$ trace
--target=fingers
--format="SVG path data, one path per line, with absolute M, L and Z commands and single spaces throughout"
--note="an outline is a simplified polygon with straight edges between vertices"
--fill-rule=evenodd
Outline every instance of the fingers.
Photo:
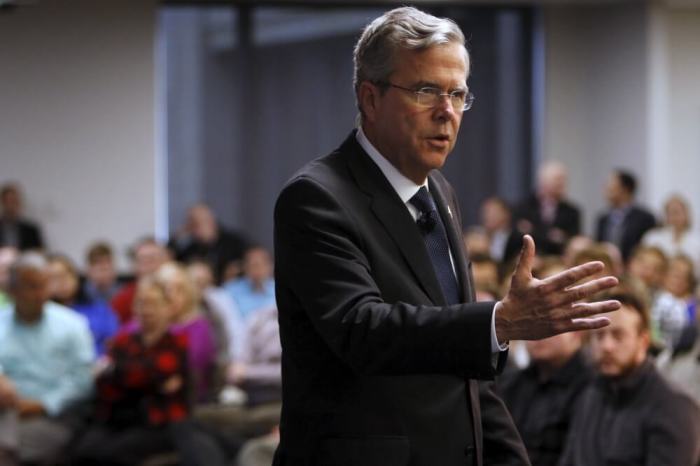
M 610 320 L 606 317 L 597 317 L 593 318 L 589 318 L 575 319 L 570 322 L 570 326 L 565 332 L 573 331 L 592 330 L 602 328 L 610 324 Z
M 532 274 L 531 273 L 535 256 L 535 246 L 534 241 L 530 235 L 523 235 L 523 245 L 515 270 L 513 278 L 518 282 L 522 283 L 532 278 Z
M 571 302 L 579 301 L 587 298 L 607 289 L 615 287 L 620 282 L 616 277 L 608 276 L 589 281 L 583 284 L 572 287 L 565 291 Z
M 584 319 L 598 314 L 612 312 L 618 310 L 620 307 L 620 302 L 616 300 L 608 300 L 592 303 L 577 303 L 564 310 L 558 312 L 554 319 L 568 321 L 579 319 Z
M 566 288 L 576 283 L 580 280 L 584 278 L 604 270 L 604 264 L 598 260 L 593 262 L 589 262 L 569 269 L 542 280 L 543 286 L 546 290 L 548 292 Z

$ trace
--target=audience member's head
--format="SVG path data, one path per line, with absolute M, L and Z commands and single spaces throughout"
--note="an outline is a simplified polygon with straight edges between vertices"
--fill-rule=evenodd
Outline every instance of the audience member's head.
M 196 286 L 194 282 L 183 266 L 175 262 L 168 262 L 159 267 L 154 276 L 156 280 L 164 289 L 169 303 L 173 322 L 181 322 L 188 319 L 197 313 L 200 297 Z
M 47 268 L 49 279 L 49 287 L 51 299 L 54 301 L 64 305 L 71 306 L 75 301 L 79 291 L 80 283 L 79 272 L 72 262 L 67 256 L 61 255 L 51 255 L 48 260 Z
M 463 241 L 470 258 L 475 255 L 486 255 L 490 254 L 490 240 L 487 231 L 481 227 L 469 227 L 463 234 Z
M 14 183 L 9 183 L 4 185 L 0 189 L 0 206 L 2 210 L 0 212 L 0 217 L 10 220 L 15 220 L 21 217 L 22 213 L 22 194 L 19 185 Z
M 537 266 L 533 268 L 532 273 L 535 278 L 542 279 L 555 275 L 567 269 L 564 263 L 559 256 L 543 256 L 537 264 Z
M 105 242 L 99 242 L 94 244 L 87 250 L 86 259 L 86 277 L 91 282 L 99 289 L 107 289 L 115 283 L 117 278 L 117 274 L 114 262 L 113 252 L 111 246 Z
M 628 274 L 641 282 L 651 291 L 660 289 L 662 287 L 668 264 L 667 257 L 660 248 L 651 246 L 640 246 L 634 250 L 628 264 Z
M 32 252 L 23 254 L 10 266 L 9 281 L 9 290 L 15 304 L 16 316 L 25 323 L 35 323 L 42 317 L 44 304 L 48 301 L 50 294 L 46 259 L 39 253 Z
M 201 292 L 214 285 L 215 281 L 214 278 L 214 274 L 210 264 L 202 260 L 193 260 L 188 263 L 186 267 L 188 273 L 190 277 Z
M 17 249 L 13 247 L 0 247 L 0 293 L 9 291 L 9 270 L 11 266 L 15 261 L 18 257 L 19 253 Z
M 491 258 L 488 254 L 478 254 L 470 256 L 475 289 L 486 291 L 496 295 L 499 288 L 499 271 L 497 262 Z
M 691 226 L 691 216 L 689 207 L 684 198 L 679 195 L 672 195 L 666 202 L 664 206 L 665 219 L 665 223 L 679 233 L 689 230 Z
M 273 274 L 273 262 L 269 252 L 263 246 L 254 246 L 246 250 L 243 259 L 243 267 L 244 275 L 252 282 L 255 287 L 261 287 L 268 280 L 272 278 Z
M 602 271 L 590 277 L 591 278 L 599 278 L 611 275 L 616 275 L 616 268 L 607 248 L 602 243 L 596 243 L 578 252 L 574 258 L 573 266 L 581 265 L 591 261 L 599 261 L 603 263 L 604 267 Z
M 509 206 L 502 198 L 496 197 L 491 197 L 482 202 L 481 209 L 481 221 L 482 225 L 487 231 L 491 233 L 502 230 L 511 230 L 511 211 Z
M 136 317 L 144 334 L 155 334 L 164 333 L 170 324 L 171 318 L 171 312 L 165 289 L 153 276 L 147 276 L 138 280 L 134 301 L 134 308 Z
M 219 230 L 215 216 L 210 207 L 205 204 L 201 203 L 193 206 L 189 209 L 187 216 L 187 229 L 189 233 L 197 242 L 207 244 L 215 242 L 218 238 Z
M 576 257 L 582 250 L 586 249 L 594 244 L 594 242 L 590 237 L 582 235 L 572 237 L 567 243 L 562 257 L 564 263 L 566 267 L 570 267 L 574 266 L 574 262 Z
M 605 188 L 606 199 L 613 208 L 623 207 L 631 203 L 634 198 L 637 188 L 637 182 L 635 176 L 626 171 L 618 169 L 611 174 Z
M 167 249 L 153 238 L 148 237 L 139 241 L 132 249 L 132 256 L 134 267 L 134 272 L 137 278 L 141 278 L 155 272 L 160 266 L 168 261 L 170 257 Z
M 670 259 L 668 263 L 668 267 L 664 282 L 664 288 L 673 295 L 678 298 L 685 299 L 689 298 L 694 292 L 697 285 L 694 267 L 692 260 L 686 256 L 682 255 L 678 255 Z
M 591 338 L 591 354 L 600 374 L 605 377 L 612 378 L 624 377 L 632 372 L 644 362 L 650 345 L 650 323 L 647 309 L 639 298 L 628 292 L 610 295 L 608 299 L 617 299 L 621 304 L 621 308 L 617 311 L 605 315 L 612 321 L 609 326 L 593 331 Z
M 566 198 L 567 182 L 567 172 L 565 167 L 561 162 L 555 161 L 550 161 L 544 163 L 539 169 L 537 178 L 538 184 L 538 193 L 540 197 L 558 201 Z

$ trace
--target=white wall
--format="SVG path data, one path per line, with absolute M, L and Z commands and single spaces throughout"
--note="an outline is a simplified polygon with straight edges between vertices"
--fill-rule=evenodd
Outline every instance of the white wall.
M 651 71 L 653 88 L 649 90 L 654 104 L 650 116 L 653 123 L 650 146 L 652 150 L 650 162 L 654 175 L 651 179 L 651 205 L 660 213 L 664 200 L 672 193 L 682 193 L 692 204 L 695 231 L 700 231 L 700 43 L 700 9 L 663 8 L 657 7 L 651 10 L 652 42 L 659 45 L 652 47 Z
M 67 253 L 82 265 L 85 246 L 97 239 L 107 239 L 117 248 L 122 270 L 127 264 L 122 253 L 137 237 L 154 232 L 155 173 L 154 68 L 155 0 L 45 0 L 0 16 L 0 182 L 18 180 L 26 191 L 27 215 L 42 223 L 50 249 Z
M 647 131 L 646 108 L 646 24 L 644 7 L 631 4 L 612 6 L 578 7 L 547 7 L 544 11 L 546 54 L 545 122 L 544 126 L 543 159 L 559 159 L 570 168 L 570 197 L 579 201 L 585 217 L 584 226 L 586 232 L 593 233 L 595 216 L 604 208 L 603 187 L 609 172 L 617 167 L 630 169 L 640 178 L 642 189 L 639 196 L 642 201 L 647 197 L 645 186 L 648 173 L 646 167 L 647 150 L 645 136 Z
M 560 159 L 570 168 L 570 196 L 580 201 L 585 214 L 586 231 L 592 234 L 595 217 L 605 205 L 602 188 L 608 173 L 615 167 L 626 168 L 637 174 L 640 182 L 639 200 L 660 215 L 663 202 L 670 192 L 681 192 L 693 204 L 696 224 L 700 222 L 700 78 L 700 10 L 640 2 L 605 6 L 548 6 L 543 9 L 546 44 L 546 74 L 545 109 L 542 159 Z

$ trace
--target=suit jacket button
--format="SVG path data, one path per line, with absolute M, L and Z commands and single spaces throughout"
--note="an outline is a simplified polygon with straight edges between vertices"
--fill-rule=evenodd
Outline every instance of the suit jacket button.
M 465 456 L 469 456 L 473 455 L 474 451 L 474 446 L 467 446 L 466 448 L 465 446 L 464 452 Z

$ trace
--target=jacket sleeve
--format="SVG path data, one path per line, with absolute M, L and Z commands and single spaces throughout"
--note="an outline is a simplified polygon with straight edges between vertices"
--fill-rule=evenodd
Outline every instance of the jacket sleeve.
M 470 378 L 492 378 L 495 372 L 491 361 L 490 332 L 493 303 L 460 304 L 448 306 L 419 305 L 403 302 L 388 303 L 383 301 L 365 250 L 365 244 L 374 238 L 363 235 L 350 212 L 325 188 L 318 181 L 303 177 L 292 181 L 281 193 L 275 209 L 275 243 L 277 294 L 281 324 L 302 326 L 307 319 L 333 353 L 359 374 L 400 374 L 433 373 L 453 374 Z
M 685 395 L 679 393 L 674 400 L 665 400 L 665 405 L 658 416 L 654 416 L 649 430 L 649 434 L 646 442 L 645 463 L 648 466 L 665 464 L 684 465 L 697 465 L 700 461 L 700 444 L 698 440 L 700 436 L 700 410 L 694 401 Z

